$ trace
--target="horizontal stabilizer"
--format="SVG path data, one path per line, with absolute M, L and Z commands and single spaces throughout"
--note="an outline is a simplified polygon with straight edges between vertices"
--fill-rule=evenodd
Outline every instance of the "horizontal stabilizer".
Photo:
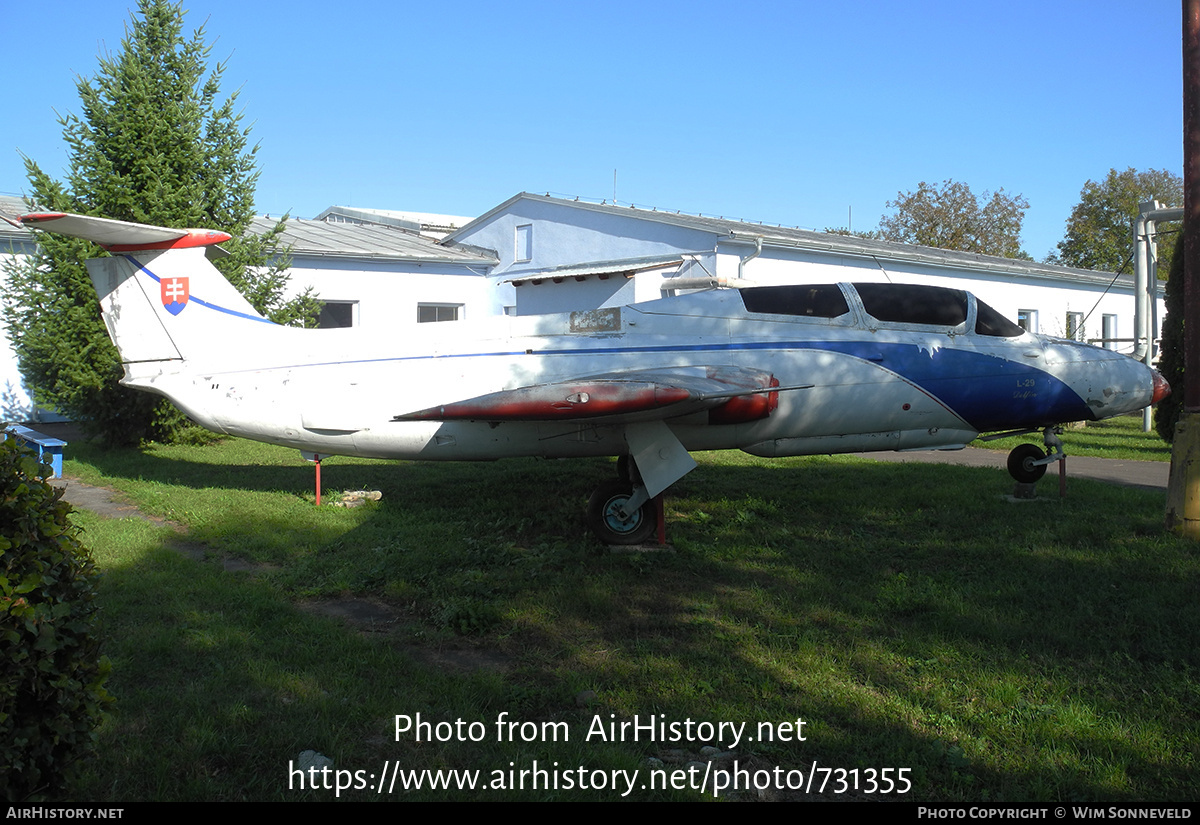
M 227 233 L 215 230 L 168 228 L 67 213 L 29 213 L 21 217 L 20 222 L 24 226 L 91 241 L 113 252 L 127 252 L 189 248 L 214 245 L 230 240 L 231 236 Z

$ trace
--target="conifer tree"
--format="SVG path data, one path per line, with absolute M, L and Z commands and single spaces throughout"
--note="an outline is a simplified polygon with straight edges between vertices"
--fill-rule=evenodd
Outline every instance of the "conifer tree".
M 202 27 L 185 40 L 183 7 L 168 0 L 139 0 L 118 54 L 101 56 L 96 77 L 79 79 L 80 113 L 59 118 L 70 155 L 65 182 L 56 181 L 28 157 L 29 199 L 40 209 L 74 212 L 154 225 L 222 229 L 234 237 L 223 246 L 231 254 L 215 263 L 259 311 L 280 323 L 312 324 L 318 305 L 309 293 L 285 302 L 287 254 L 276 246 L 284 222 L 262 237 L 249 231 L 257 179 L 256 146 L 249 146 L 249 132 L 235 108 L 236 94 L 221 98 L 222 63 L 208 69 L 209 50 Z M 39 254 L 9 270 L 3 311 L 25 380 L 37 403 L 57 409 L 113 443 L 173 439 L 186 430 L 186 418 L 165 400 L 118 386 L 123 369 L 101 319 L 98 303 L 83 262 L 104 252 L 86 242 L 39 233 Z

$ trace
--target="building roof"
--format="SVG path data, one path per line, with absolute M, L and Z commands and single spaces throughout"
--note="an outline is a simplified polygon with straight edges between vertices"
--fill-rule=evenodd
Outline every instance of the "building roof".
M 538 284 L 547 280 L 558 283 L 570 278 L 579 282 L 593 275 L 603 277 L 617 275 L 631 276 L 643 271 L 681 265 L 684 256 L 676 255 L 631 258 L 566 265 L 518 276 L 503 282 L 519 286 L 527 282 Z
M 8 195 L 0 195 L 0 213 L 14 218 L 29 211 L 26 201 L 23 197 Z
M 750 243 L 761 237 L 765 246 L 786 247 L 837 254 L 995 273 L 1003 273 L 1040 279 L 1075 281 L 1091 285 L 1111 283 L 1114 279 L 1132 286 L 1133 276 L 1058 266 L 1036 262 L 877 240 L 761 223 L 756 223 L 640 207 L 587 202 L 521 192 L 445 238 L 444 243 L 454 243 L 476 226 L 507 210 L 516 202 L 524 200 L 656 222 L 710 233 L 720 239 Z
M 420 262 L 455 263 L 466 265 L 493 266 L 497 259 L 459 248 L 443 246 L 428 238 L 414 232 L 378 225 L 342 223 L 289 218 L 281 238 L 281 244 L 291 246 L 293 255 Z M 250 230 L 261 234 L 272 229 L 277 221 L 268 217 L 255 217 Z
M 314 218 L 319 221 L 376 224 L 414 230 L 431 238 L 439 239 L 472 221 L 470 217 L 432 213 L 335 206 L 330 206 Z
M 12 225 L 5 220 L 0 219 L 0 249 L 6 250 L 11 246 L 28 244 L 32 243 L 31 233 L 26 229 Z M 15 219 L 29 211 L 25 199 L 17 196 L 0 195 L 0 218 Z

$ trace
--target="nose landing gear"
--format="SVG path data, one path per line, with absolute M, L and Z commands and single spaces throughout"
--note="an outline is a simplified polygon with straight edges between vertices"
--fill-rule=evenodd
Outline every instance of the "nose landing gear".
M 1033 483 L 1044 477 L 1048 464 L 1065 459 L 1062 440 L 1058 437 L 1062 431 L 1062 427 L 1046 427 L 1043 432 L 1043 440 L 1048 452 L 1033 444 L 1022 444 L 1013 449 L 1008 456 L 1007 467 L 1011 476 L 1019 483 Z M 1036 432 L 1034 430 L 1027 430 L 1022 433 Z M 1003 435 L 1011 435 L 1015 433 L 1007 433 Z

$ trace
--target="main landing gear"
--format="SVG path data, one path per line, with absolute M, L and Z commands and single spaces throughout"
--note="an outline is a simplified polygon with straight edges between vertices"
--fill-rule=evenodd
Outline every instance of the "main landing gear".
M 607 544 L 628 545 L 642 543 L 657 531 L 661 511 L 656 498 L 671 485 L 695 468 L 696 464 L 673 432 L 661 420 L 629 424 L 624 428 L 623 437 L 629 449 L 618 460 L 618 479 L 600 485 L 590 498 L 587 513 L 588 524 L 601 540 Z
M 587 511 L 588 525 L 602 542 L 612 545 L 630 545 L 643 543 L 656 532 L 658 525 L 657 507 L 647 491 L 635 462 L 627 454 L 618 457 L 617 466 L 618 478 L 604 482 L 594 491 L 589 500 Z
M 642 543 L 655 533 L 657 526 L 657 509 L 642 485 L 619 479 L 612 479 L 601 484 L 593 493 L 589 500 L 587 512 L 588 524 L 602 542 L 615 545 L 629 545 Z
M 1043 432 L 1043 441 L 1048 451 L 1044 451 L 1035 444 L 1022 444 L 1013 449 L 1008 456 L 1007 467 L 1011 476 L 1019 483 L 1034 483 L 1043 477 L 1049 464 L 1064 459 L 1063 443 L 1059 437 L 1062 431 L 1062 427 L 1046 427 Z M 1036 430 L 1025 430 L 1014 433 L 999 434 L 1003 436 L 1036 432 Z

